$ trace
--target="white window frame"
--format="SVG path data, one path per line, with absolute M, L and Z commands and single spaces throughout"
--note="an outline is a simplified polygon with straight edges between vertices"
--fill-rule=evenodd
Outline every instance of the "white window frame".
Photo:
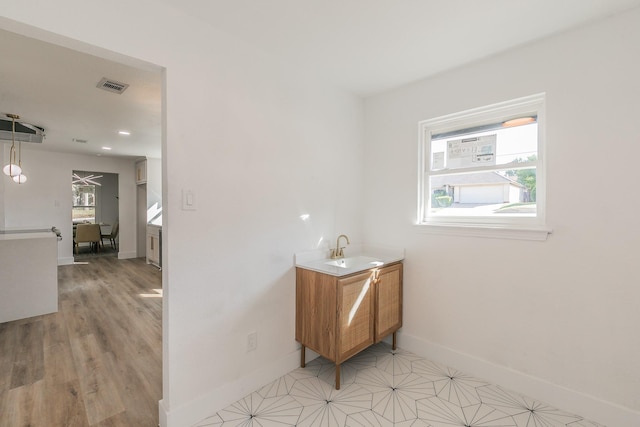
M 545 158 L 545 93 L 534 95 L 456 113 L 419 122 L 418 177 L 418 195 L 417 226 L 419 231 L 434 234 L 463 235 L 531 240 L 545 240 L 551 231 L 546 222 L 546 181 Z M 430 162 L 431 156 L 431 135 L 475 127 L 506 120 L 510 118 L 528 114 L 537 114 L 538 133 L 537 161 L 530 164 L 536 166 L 536 217 L 520 217 L 428 216 L 430 200 L 429 194 L 429 179 L 432 174 Z M 484 170 L 478 167 L 478 171 Z M 439 174 L 434 172 L 434 176 Z

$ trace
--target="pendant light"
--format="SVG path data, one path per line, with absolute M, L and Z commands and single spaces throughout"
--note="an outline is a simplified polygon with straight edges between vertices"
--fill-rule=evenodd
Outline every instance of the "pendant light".
M 13 178 L 20 175 L 22 171 L 21 167 L 16 164 L 15 134 L 15 118 L 19 119 L 19 116 L 12 114 L 7 114 L 7 118 L 8 117 L 12 119 L 12 144 L 10 149 L 9 162 L 3 169 L 4 174 Z
M 10 176 L 15 183 L 22 184 L 27 181 L 27 177 L 28 176 L 24 175 L 21 163 L 21 141 L 19 141 L 18 156 L 18 165 L 15 164 L 16 153 L 15 146 L 15 120 L 21 118 L 17 115 L 11 114 L 7 114 L 7 118 L 8 117 L 12 118 L 12 144 L 10 152 L 10 161 L 8 165 L 6 165 L 3 171 L 6 175 Z
M 22 184 L 26 182 L 27 180 L 27 176 L 22 173 L 19 175 L 17 175 L 12 177 L 13 181 L 19 184 Z
M 18 166 L 21 172 L 17 175 L 12 176 L 13 181 L 19 184 L 24 184 L 27 180 L 27 178 L 22 167 L 21 160 L 21 145 L 22 141 L 20 139 L 19 143 L 18 152 Z

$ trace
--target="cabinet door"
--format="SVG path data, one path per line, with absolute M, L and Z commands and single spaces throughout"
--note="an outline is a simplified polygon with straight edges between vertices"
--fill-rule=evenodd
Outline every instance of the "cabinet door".
M 336 290 L 337 282 L 335 277 L 304 269 L 296 268 L 296 339 L 303 345 L 332 361 L 336 361 L 336 313 L 337 301 Z
M 142 160 L 144 161 L 140 161 L 135 164 L 136 170 L 136 184 L 143 184 L 147 182 L 147 179 L 146 160 Z
M 338 306 L 337 310 L 339 330 L 338 337 L 338 347 L 337 364 L 373 344 L 374 334 L 374 302 L 373 279 L 371 272 L 361 274 L 338 280 Z
M 159 239 L 157 236 L 153 236 L 152 235 L 150 244 L 151 246 L 152 259 L 155 263 L 159 262 Z
M 147 236 L 147 248 L 146 253 L 147 263 L 151 263 L 156 265 L 159 264 L 160 259 L 159 252 L 159 238 L 157 235 L 149 234 Z
M 397 264 L 382 268 L 376 272 L 376 305 L 375 328 L 376 333 L 375 340 L 377 342 L 381 340 L 386 336 L 394 332 L 402 326 L 402 264 Z
M 148 263 L 153 261 L 153 238 L 151 235 L 147 234 L 147 242 L 146 253 L 147 261 Z

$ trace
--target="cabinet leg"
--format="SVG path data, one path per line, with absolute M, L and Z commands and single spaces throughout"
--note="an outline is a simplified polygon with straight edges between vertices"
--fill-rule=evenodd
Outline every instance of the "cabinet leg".
M 301 347 L 301 359 L 300 364 L 301 368 L 304 368 L 306 366 L 305 359 L 305 347 L 303 344 Z
M 396 332 L 393 332 L 392 337 L 392 350 L 396 350 L 397 347 Z
M 340 364 L 336 364 L 336 377 L 335 381 L 336 385 L 336 390 L 340 390 Z

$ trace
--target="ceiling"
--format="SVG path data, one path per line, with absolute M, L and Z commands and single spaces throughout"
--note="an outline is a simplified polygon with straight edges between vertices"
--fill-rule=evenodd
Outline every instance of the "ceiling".
M 292 64 L 314 70 L 342 88 L 365 96 L 445 71 L 469 62 L 639 6 L 640 0 L 267 0 L 159 0 Z
M 110 156 L 148 157 L 159 158 L 161 154 L 161 74 L 140 69 L 5 31 L 0 30 L 0 113 L 4 119 L 6 113 L 18 114 L 22 121 L 45 129 L 46 136 L 42 144 L 29 144 L 29 148 Z M 116 94 L 96 87 L 103 77 L 130 85 L 122 94 Z M 119 135 L 120 130 L 131 132 L 129 136 Z M 111 150 L 101 148 L 110 146 Z
M 265 52 L 277 60 L 303 70 L 311 70 L 334 85 L 362 96 L 367 96 L 457 67 L 470 62 L 640 6 L 639 0 L 271 0 L 158 0 Z M 159 73 L 136 68 L 0 30 L 0 57 L 12 59 L 0 61 L 0 113 L 18 113 L 24 121 L 47 129 L 42 149 L 109 156 L 160 157 L 161 123 L 161 77 Z M 123 94 L 114 94 L 95 87 L 103 77 L 130 84 Z M 131 131 L 129 136 L 118 135 L 119 130 Z

